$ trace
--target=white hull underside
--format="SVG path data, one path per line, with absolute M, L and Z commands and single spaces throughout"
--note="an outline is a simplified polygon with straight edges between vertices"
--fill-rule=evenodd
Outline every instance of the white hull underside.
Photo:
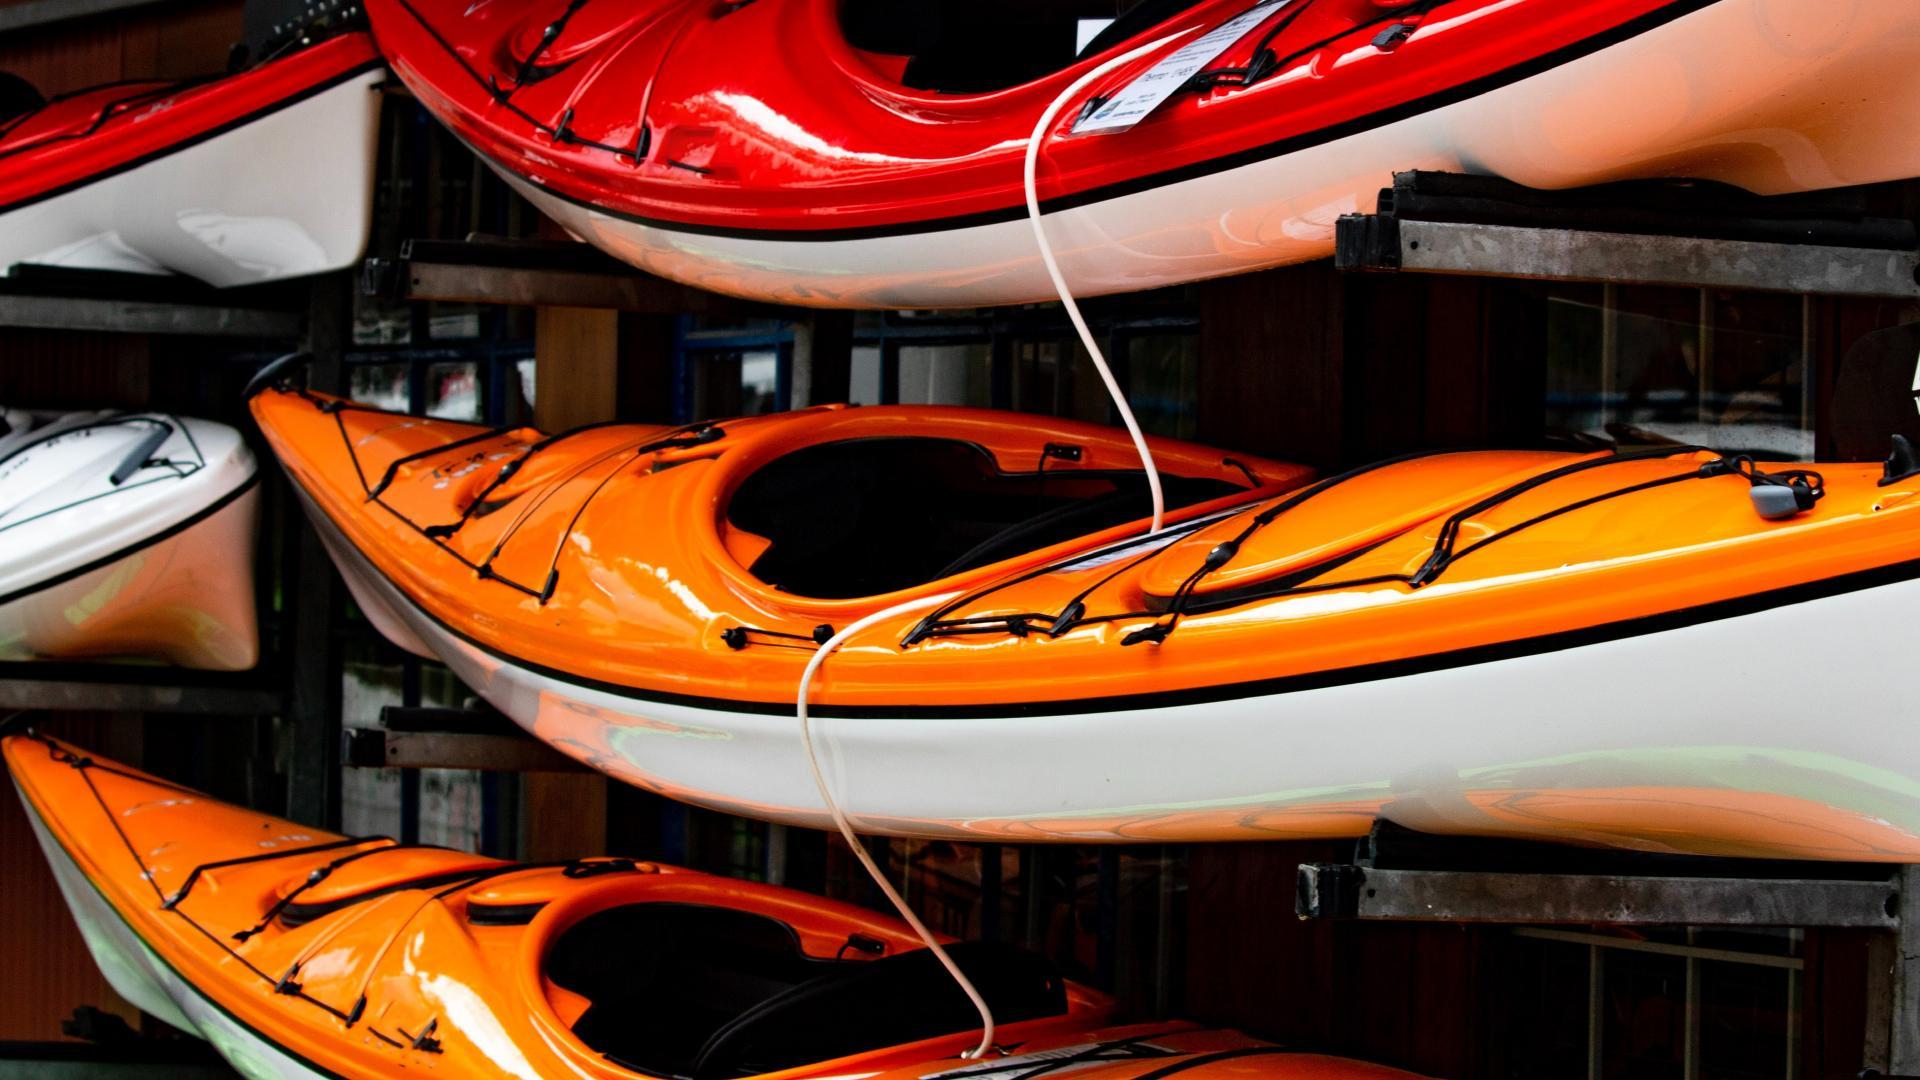
M 104 659 L 126 657 L 156 658 L 186 668 L 231 671 L 252 669 L 259 655 L 252 558 L 260 495 L 256 485 L 205 518 L 159 541 L 140 545 L 118 559 L 0 605 L 0 661 Z
M 375 69 L 206 140 L 59 195 L 0 214 L 0 272 L 19 263 L 150 274 L 181 273 L 220 287 L 251 284 L 339 269 L 356 263 L 364 252 L 372 205 L 379 102 L 374 87 L 385 73 Z
M 0 442 L 0 661 L 144 658 L 212 671 L 252 668 L 258 656 L 252 546 L 259 512 L 255 460 L 237 431 L 225 425 L 163 413 L 65 413 Z
M 1311 260 L 1332 254 L 1335 220 L 1344 213 L 1369 212 L 1394 172 L 1417 169 L 1496 175 L 1536 188 L 1559 189 L 1633 178 L 1682 177 L 1726 182 L 1764 195 L 1815 190 L 1920 176 L 1920 141 L 1912 137 L 1911 120 L 1920 113 L 1920 25 L 1910 0 L 1722 0 L 1698 12 L 1543 73 L 1413 117 L 1248 165 L 1046 215 L 1046 226 L 1072 290 L 1079 295 L 1131 292 Z M 1026 220 L 854 240 L 810 241 L 694 234 L 638 223 L 570 202 L 503 170 L 514 187 L 576 236 L 644 270 L 712 290 L 777 302 L 830 307 L 962 307 L 1054 299 Z M 1107 137 L 1125 154 L 1125 134 Z
M 1841 860 L 1920 861 L 1920 753 L 1911 735 L 1914 699 L 1901 680 L 1911 655 L 1904 614 L 1920 601 L 1920 582 L 1907 581 L 1639 636 L 1424 673 L 1192 705 L 1021 717 L 816 719 L 815 736 L 837 797 L 863 831 L 893 835 L 1015 841 L 1181 841 L 1361 836 L 1377 817 L 1425 832 L 1569 841 L 1663 852 Z M 315 520 L 363 611 L 395 642 L 444 660 L 464 682 L 529 731 L 572 756 L 628 782 L 722 811 L 819 828 L 827 824 L 791 715 L 656 702 L 562 681 L 475 648 L 416 607 L 319 517 Z M 832 713 L 833 663 L 815 684 L 816 708 Z

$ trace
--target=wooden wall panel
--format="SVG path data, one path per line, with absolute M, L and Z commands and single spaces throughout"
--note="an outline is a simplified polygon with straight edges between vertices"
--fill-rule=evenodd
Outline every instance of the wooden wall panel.
M 1406 275 L 1341 275 L 1327 261 L 1202 284 L 1198 435 L 1201 441 L 1332 469 L 1416 450 L 1530 444 L 1542 434 L 1545 348 L 1544 293 L 1533 283 Z
M 22 805 L 10 785 L 0 795 L 0 924 L 7 928 L 0 942 L 0 1041 L 61 1039 L 60 1023 L 80 1005 L 93 1005 L 122 1016 L 138 1028 L 140 1013 L 111 990 L 89 955 L 41 853 Z M 113 755 L 139 760 L 139 724 L 98 714 L 69 714 L 44 722 L 46 732 Z
M 1274 271 L 1207 282 L 1198 287 L 1201 315 L 1197 426 L 1200 440 L 1235 449 L 1320 466 L 1335 465 L 1346 456 L 1344 428 L 1344 284 L 1329 260 Z
M 241 39 L 241 0 L 196 0 L 52 24 L 0 37 L 0 68 L 24 76 L 48 96 L 110 81 L 139 78 L 180 79 L 224 71 L 230 45 Z
M 619 399 L 620 313 L 602 309 L 548 307 L 536 310 L 535 343 L 538 367 L 534 426 L 551 433 L 614 418 Z M 522 856 L 531 861 L 552 861 L 604 854 L 607 848 L 608 780 L 598 775 L 531 773 L 522 777 Z
M 1470 1077 L 1482 1072 L 1480 1041 L 1484 1020 L 1478 958 L 1485 946 L 1481 931 L 1460 927 L 1301 921 L 1294 916 L 1295 870 L 1301 862 L 1342 860 L 1352 855 L 1351 843 L 1286 843 L 1197 845 L 1192 849 L 1188 889 L 1186 1014 L 1199 1021 L 1236 1027 L 1276 1041 L 1356 1056 L 1435 1076 Z
M 1333 935 L 1331 923 L 1304 923 L 1293 916 L 1296 867 L 1302 861 L 1332 861 L 1351 855 L 1351 844 L 1200 844 L 1191 848 L 1188 889 L 1186 1012 L 1198 1020 L 1238 1027 L 1285 1042 L 1323 1043 L 1335 1028 Z
M 1868 459 L 1884 456 L 1889 445 L 1889 431 L 1859 429 L 1860 416 L 1838 416 L 1833 408 L 1836 389 L 1842 380 L 1868 379 L 1867 386 L 1848 388 L 1851 393 L 1885 394 L 1894 399 L 1902 398 L 1906 380 L 1897 378 L 1877 384 L 1874 374 L 1849 369 L 1849 354 L 1861 340 L 1876 331 L 1920 320 L 1920 302 L 1850 298 L 1821 298 L 1811 305 L 1809 333 L 1814 363 L 1816 432 L 1816 456 L 1823 460 Z M 1896 376 L 1903 373 L 1890 370 L 1881 374 Z M 1895 407 L 1895 412 L 1906 413 L 1904 405 Z
M 536 314 L 535 352 L 538 359 L 535 423 L 542 431 L 556 432 L 613 418 L 617 400 L 619 313 L 605 308 L 540 308 Z
M 1866 996 L 1874 983 L 1869 970 L 1873 932 L 1852 930 L 1809 931 L 1804 946 L 1805 967 L 1802 982 L 1802 1027 L 1800 1073 L 1810 1080 L 1851 1080 L 1859 1075 L 1866 1062 L 1863 1051 L 1868 1040 L 1867 1019 L 1872 1010 Z M 1891 978 L 1879 981 L 1879 985 L 1891 987 Z
M 141 336 L 0 328 L 0 402 L 11 407 L 71 409 L 145 406 L 149 395 L 150 355 L 148 340 Z

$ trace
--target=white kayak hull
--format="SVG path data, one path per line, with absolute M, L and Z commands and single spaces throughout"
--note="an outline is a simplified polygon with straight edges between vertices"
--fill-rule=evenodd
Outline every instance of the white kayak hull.
M 246 285 L 336 270 L 357 264 L 364 253 L 371 216 L 380 101 L 374 89 L 385 73 L 374 69 L 138 165 L 0 215 L 0 272 L 17 264 L 153 274 L 181 273 L 218 286 Z
M 1920 745 L 1910 736 L 1915 696 L 1894 677 L 1911 660 L 1904 614 L 1920 601 L 1920 568 L 1807 600 L 1744 605 L 1731 615 L 1654 632 L 1597 633 L 1589 643 L 1427 663 L 1191 696 L 1187 702 L 1043 704 L 1021 709 L 834 715 L 831 659 L 816 686 L 816 740 L 838 800 L 864 833 L 1009 842 L 1169 842 L 1359 837 L 1379 818 L 1430 833 L 1567 841 L 1669 853 L 1834 860 L 1920 860 Z M 717 810 L 810 827 L 828 825 L 789 707 L 654 697 L 539 670 L 483 649 L 420 610 L 316 513 L 313 517 L 362 608 L 394 641 L 446 662 L 465 683 L 537 737 L 615 778 Z M 1781 643 L 1790 641 L 1792 673 L 1783 678 Z
M 205 670 L 246 670 L 258 663 L 254 554 L 259 505 L 255 460 L 232 427 L 160 414 L 74 414 L 27 433 L 11 450 L 0 443 L 0 646 L 0 661 L 145 659 Z M 113 484 L 112 473 L 128 456 L 144 450 L 149 458 Z
M 1920 25 L 1908 0 L 1725 0 L 1559 67 L 1417 115 L 1248 164 L 1046 214 L 1046 227 L 1070 286 L 1078 296 L 1132 292 L 1323 258 L 1331 254 L 1338 216 L 1370 211 L 1395 172 L 1418 169 L 1500 176 L 1531 187 L 1558 189 L 1635 178 L 1685 177 L 1730 183 L 1760 194 L 1809 191 L 1920 176 L 1920 141 L 1911 137 L 1911 118 L 1920 114 Z M 611 215 L 500 169 L 514 188 L 575 235 L 644 270 L 711 290 L 780 303 L 865 308 L 965 307 L 1035 302 L 1055 299 L 1025 217 L 969 227 L 907 226 L 887 235 L 823 240 L 674 230 Z

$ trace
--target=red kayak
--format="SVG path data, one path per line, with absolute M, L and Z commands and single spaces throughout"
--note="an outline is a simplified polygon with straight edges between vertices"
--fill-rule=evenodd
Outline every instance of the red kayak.
M 363 254 L 371 208 L 378 115 L 375 87 L 385 73 L 367 34 L 349 33 L 234 74 L 189 82 L 119 82 L 67 95 L 0 117 L 0 272 L 20 263 L 143 273 L 181 272 L 220 286 L 248 284 L 338 269 L 355 263 Z
M 1052 299 L 1026 215 L 1023 163 L 1031 133 L 1052 103 L 1063 105 L 1043 136 L 1036 193 L 1068 281 L 1079 294 L 1131 291 L 1313 259 L 1330 253 L 1335 218 L 1370 205 L 1394 171 L 1419 168 L 1494 174 L 1546 189 L 1641 177 L 1696 177 L 1776 194 L 1920 175 L 1920 148 L 1906 127 L 1920 109 L 1920 4 L 1893 0 L 1146 0 L 1075 53 L 1072 21 L 1016 0 L 368 0 L 381 50 L 423 103 L 542 209 L 580 237 L 646 270 L 736 295 L 823 306 L 939 307 Z

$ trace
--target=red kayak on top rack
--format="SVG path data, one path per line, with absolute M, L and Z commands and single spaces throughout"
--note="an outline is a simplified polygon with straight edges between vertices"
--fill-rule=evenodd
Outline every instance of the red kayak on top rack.
M 184 81 L 115 82 L 34 104 L 30 96 L 11 117 L 0 104 L 0 274 L 20 263 L 140 273 L 185 273 L 219 286 L 248 284 L 339 269 L 360 259 L 370 218 L 378 113 L 375 87 L 385 70 L 366 33 L 348 33 L 226 76 Z M 17 97 L 24 84 L 10 80 Z
M 1920 106 L 1920 4 L 1892 0 L 1144 0 L 1076 53 L 1073 18 L 1113 4 L 1031 4 L 1005 0 L 369 0 L 380 48 L 423 103 L 542 209 L 580 237 L 647 270 L 727 293 L 820 306 L 931 307 L 1011 303 L 1053 298 L 1026 216 L 1023 168 L 1029 137 L 1051 103 L 1064 105 L 1043 134 L 1037 189 L 1049 236 L 1076 293 L 1122 293 L 1326 256 L 1338 215 L 1367 207 L 1396 170 L 1431 169 L 1498 175 L 1535 187 L 1560 188 L 1632 178 L 1687 177 L 1725 182 L 1770 195 L 1920 175 L 1920 149 L 1905 128 Z M 1075 90 L 1083 76 L 1139 51 Z

